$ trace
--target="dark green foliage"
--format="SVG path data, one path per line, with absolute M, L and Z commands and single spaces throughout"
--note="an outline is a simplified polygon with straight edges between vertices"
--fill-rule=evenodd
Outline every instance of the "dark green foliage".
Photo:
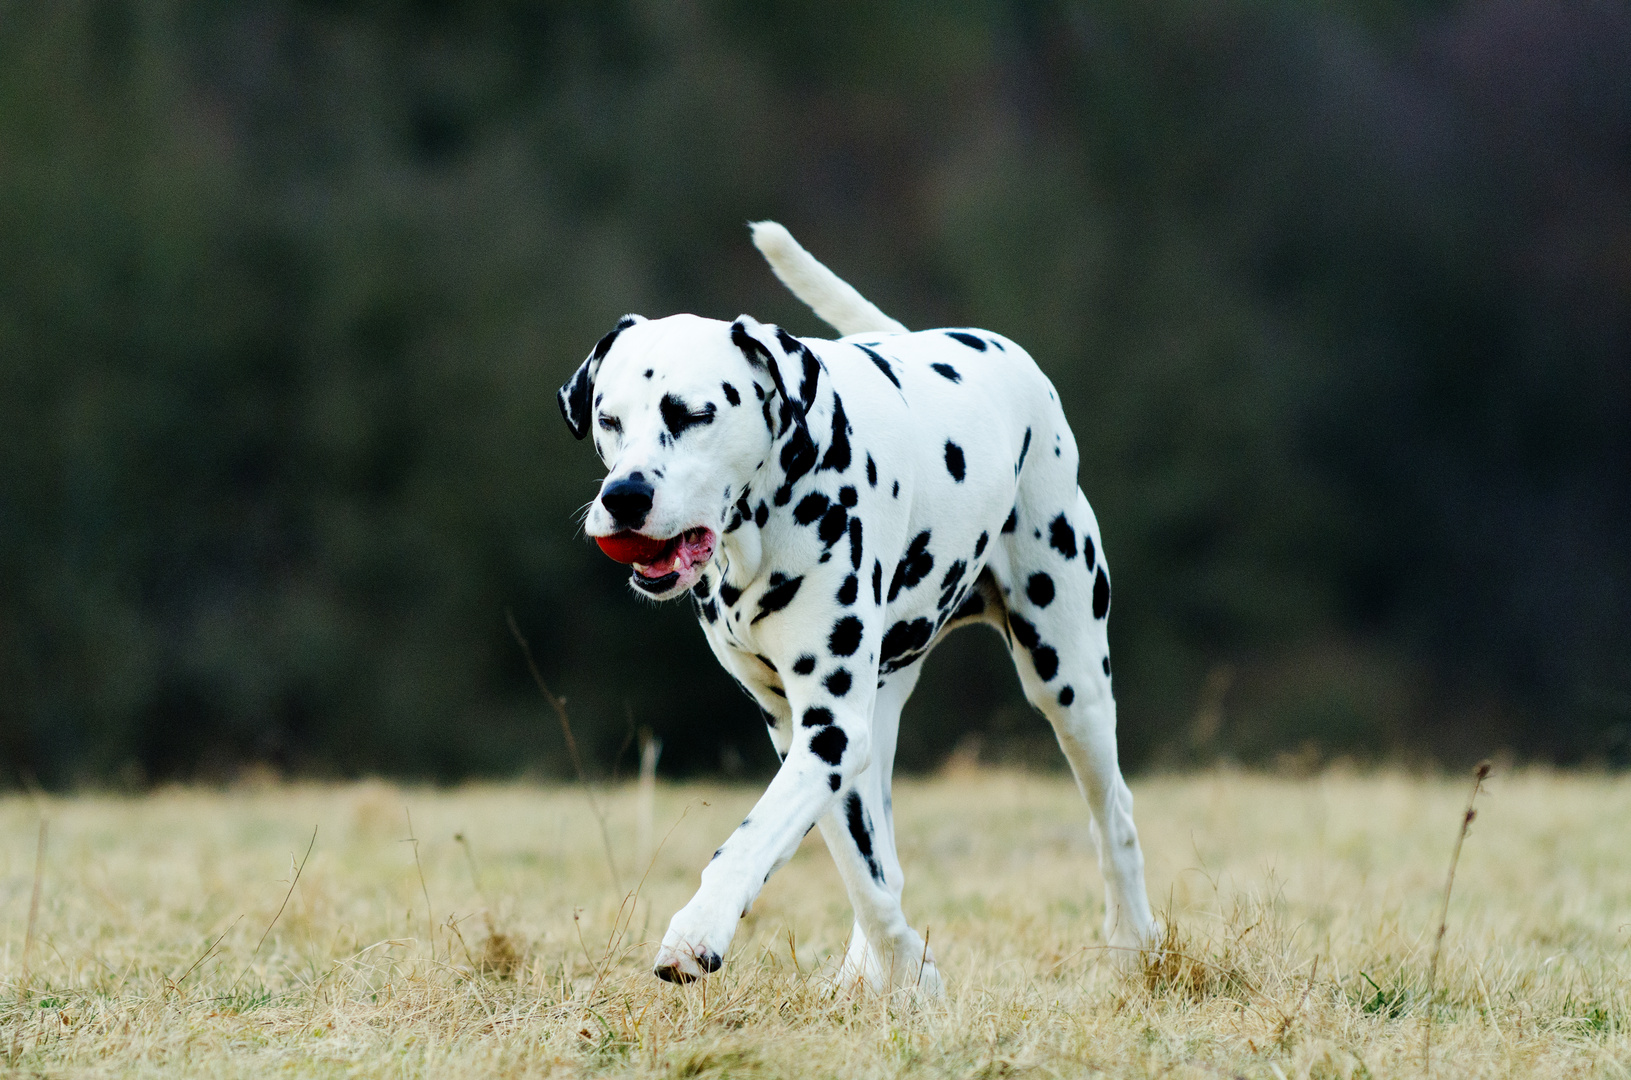
M 504 627 L 512 607 L 595 761 L 610 763 L 633 722 L 665 737 L 664 769 L 774 765 L 755 709 L 718 669 L 682 606 L 653 610 L 628 595 L 622 571 L 573 533 L 599 467 L 559 422 L 553 391 L 623 312 L 754 315 L 808 334 L 824 330 L 777 285 L 747 242 L 745 220 L 772 216 L 908 326 L 985 325 L 1024 343 L 1052 375 L 1073 421 L 1115 580 L 1115 673 L 1129 763 L 1232 754 L 1263 760 L 1286 748 L 1476 758 L 1497 745 L 1563 761 L 1631 754 L 1631 275 L 1631 19 L 1617 6 L 1519 0 L 1503 5 L 1192 3 L 699 3 L 54 0 L 0 9 L 0 760 L 9 779 L 221 775 L 256 759 L 320 776 L 380 771 L 438 778 L 562 769 L 559 738 Z M 997 642 L 969 634 L 931 664 L 901 739 L 902 763 L 928 766 L 970 730 L 1020 739 L 1016 685 Z
M 1398 1018 L 1406 1012 L 1416 997 L 1416 993 L 1395 979 L 1393 985 L 1386 989 L 1377 984 L 1367 973 L 1361 972 L 1361 977 L 1368 986 L 1368 990 L 1361 989 L 1359 997 L 1363 1002 L 1361 1007 L 1364 1012 L 1378 1015 L 1390 1020 Z

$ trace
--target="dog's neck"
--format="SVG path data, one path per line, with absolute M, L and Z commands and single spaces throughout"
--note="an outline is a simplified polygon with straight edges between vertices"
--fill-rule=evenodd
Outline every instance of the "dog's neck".
M 805 411 L 803 424 L 791 422 L 773 438 L 763 464 L 753 474 L 746 488 L 750 508 L 760 500 L 775 502 L 778 509 L 794 499 L 793 490 L 817 472 L 815 465 L 830 446 L 817 434 L 832 425 L 832 408 L 826 395 L 821 395 Z M 761 528 L 752 520 L 751 508 L 739 527 L 721 536 L 718 556 L 721 579 L 737 589 L 744 590 L 758 577 L 763 566 L 764 549 Z M 789 478 L 788 466 L 798 453 L 784 453 L 790 445 L 797 447 L 802 431 L 812 463 L 801 470 L 795 463 L 796 475 Z
M 763 560 L 763 546 L 761 532 L 758 526 L 749 521 L 736 531 L 722 537 L 717 557 L 720 561 L 721 579 L 739 590 L 744 590 L 758 576 Z

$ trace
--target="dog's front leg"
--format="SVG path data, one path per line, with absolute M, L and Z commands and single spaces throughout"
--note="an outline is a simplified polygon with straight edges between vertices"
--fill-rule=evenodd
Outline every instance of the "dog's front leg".
M 772 872 L 792 858 L 802 838 L 837 802 L 870 763 L 870 718 L 858 711 L 798 703 L 792 713 L 798 721 L 789 750 L 778 773 L 752 811 L 702 871 L 700 890 L 672 919 L 657 956 L 653 971 L 663 980 L 687 983 L 719 968 L 738 925 Z

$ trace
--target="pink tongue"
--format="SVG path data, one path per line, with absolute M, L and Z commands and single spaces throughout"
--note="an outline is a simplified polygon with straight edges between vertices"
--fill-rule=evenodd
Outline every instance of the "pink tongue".
M 683 540 L 677 544 L 663 557 L 652 562 L 643 563 L 646 576 L 655 578 L 663 576 L 675 570 L 686 545 Z
M 684 572 L 707 555 L 707 534 L 703 533 L 700 537 L 693 539 L 687 534 L 681 536 L 678 543 L 660 559 L 645 564 L 645 576 L 653 578 L 660 577 L 677 570 Z

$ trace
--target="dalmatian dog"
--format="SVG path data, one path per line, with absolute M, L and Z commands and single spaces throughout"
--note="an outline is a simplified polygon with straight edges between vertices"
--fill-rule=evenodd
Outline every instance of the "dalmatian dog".
M 836 340 L 800 338 L 744 315 L 729 322 L 682 314 L 654 320 L 628 315 L 603 337 L 558 394 L 563 415 L 577 439 L 590 435 L 607 473 L 584 527 L 611 557 L 630 564 L 635 593 L 659 601 L 689 596 L 714 655 L 763 708 L 781 767 L 749 815 L 715 853 L 693 898 L 673 916 L 655 959 L 655 975 L 674 983 L 699 979 L 720 968 L 738 925 L 765 883 L 817 825 L 845 881 L 856 920 L 838 978 L 882 991 L 909 986 L 936 995 L 943 983 L 931 949 L 906 920 L 892 818 L 891 775 L 900 714 L 935 643 L 959 625 L 989 623 L 1005 636 L 1029 701 L 1049 719 L 1087 801 L 1107 896 L 1104 930 L 1110 946 L 1133 951 L 1155 935 L 1129 791 L 1119 770 L 1106 628 L 1112 590 L 1095 515 L 1077 485 L 1078 450 L 1054 389 L 1025 350 L 1003 336 L 972 328 L 909 332 L 812 257 L 778 223 L 752 224 L 753 240 L 786 286 L 843 336 Z

